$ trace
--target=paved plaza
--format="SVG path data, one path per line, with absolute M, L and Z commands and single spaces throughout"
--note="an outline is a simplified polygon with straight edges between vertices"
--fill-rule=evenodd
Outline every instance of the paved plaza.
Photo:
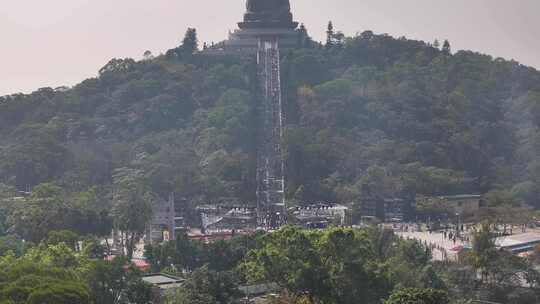
M 466 242 L 456 238 L 456 241 L 448 238 L 448 233 L 446 239 L 443 232 L 423 232 L 415 231 L 403 232 L 399 231 L 401 232 L 396 232 L 397 235 L 406 239 L 415 239 L 428 246 L 432 249 L 433 259 L 439 261 L 452 260 L 456 260 L 459 250 L 454 250 L 456 249 L 470 246 L 470 242 Z
M 449 229 L 446 234 L 442 231 L 429 232 L 426 228 L 414 224 L 412 225 L 406 225 L 407 229 L 403 229 L 405 226 L 396 231 L 397 235 L 403 238 L 417 240 L 432 249 L 433 259 L 438 261 L 453 260 L 457 260 L 458 253 L 465 248 L 472 248 L 472 235 L 474 231 L 470 226 L 462 231 L 459 237 L 454 238 L 455 230 Z M 532 240 L 540 240 L 540 229 L 536 228 L 507 227 L 508 231 L 513 235 L 498 237 L 496 242 L 499 247 L 507 243 L 512 244 L 523 239 Z

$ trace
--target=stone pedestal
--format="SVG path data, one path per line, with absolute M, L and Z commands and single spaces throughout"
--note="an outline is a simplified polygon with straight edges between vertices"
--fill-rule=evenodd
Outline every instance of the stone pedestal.
M 278 37 L 279 48 L 294 48 L 298 46 L 299 40 L 299 32 L 291 28 L 246 28 L 244 29 L 239 29 L 229 34 L 229 38 L 225 43 L 225 48 L 229 50 L 240 50 L 257 52 L 257 51 L 260 38 L 265 37 Z

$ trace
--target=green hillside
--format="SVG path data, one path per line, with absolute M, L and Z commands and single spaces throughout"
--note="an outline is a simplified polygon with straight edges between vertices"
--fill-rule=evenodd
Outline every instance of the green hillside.
M 315 47 L 282 51 L 283 85 L 286 97 L 286 130 L 284 142 L 287 171 L 287 192 L 289 201 L 302 202 L 324 200 L 351 202 L 359 196 L 363 184 L 369 184 L 382 196 L 400 195 L 405 192 L 422 194 L 491 193 L 514 202 L 537 203 L 540 191 L 540 72 L 515 62 L 467 51 L 451 54 L 448 48 L 441 50 L 423 42 L 365 32 L 330 47 Z M 0 98 L 0 182 L 24 190 L 46 182 L 54 182 L 67 193 L 82 193 L 93 187 L 108 192 L 116 169 L 125 168 L 140 170 L 154 194 L 167 197 L 171 191 L 195 204 L 215 202 L 223 198 L 237 198 L 243 202 L 255 202 L 255 149 L 257 130 L 256 91 L 254 58 L 202 53 L 190 54 L 181 47 L 156 58 L 137 61 L 130 59 L 114 59 L 100 70 L 99 77 L 86 80 L 70 89 L 43 88 L 29 95 L 17 94 Z

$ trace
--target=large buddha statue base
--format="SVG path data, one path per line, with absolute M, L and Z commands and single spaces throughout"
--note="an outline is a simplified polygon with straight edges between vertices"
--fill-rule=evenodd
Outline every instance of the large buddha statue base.
M 258 48 L 260 39 L 266 37 L 276 37 L 280 48 L 296 48 L 299 43 L 299 32 L 294 28 L 266 27 L 249 27 L 240 29 L 230 33 L 229 38 L 225 43 L 225 50 L 235 50 L 251 52 L 256 52 Z
M 260 39 L 276 38 L 280 48 L 295 48 L 299 46 L 300 42 L 300 32 L 297 30 L 299 23 L 294 21 L 290 5 L 289 0 L 247 0 L 246 5 L 246 11 L 244 15 L 243 21 L 238 23 L 238 28 L 229 34 L 229 39 L 225 41 L 209 51 L 219 53 L 230 51 L 234 52 L 239 51 L 243 52 L 256 53 Z

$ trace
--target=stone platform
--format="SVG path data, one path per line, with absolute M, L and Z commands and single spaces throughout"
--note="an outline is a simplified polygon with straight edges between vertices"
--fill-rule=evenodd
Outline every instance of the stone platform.
M 229 39 L 225 41 L 225 49 L 230 50 L 235 50 L 252 51 L 255 53 L 258 49 L 259 39 L 263 37 L 278 37 L 279 48 L 293 48 L 298 46 L 300 36 L 299 32 L 294 29 L 288 28 L 247 28 L 245 29 L 239 29 L 229 34 Z

